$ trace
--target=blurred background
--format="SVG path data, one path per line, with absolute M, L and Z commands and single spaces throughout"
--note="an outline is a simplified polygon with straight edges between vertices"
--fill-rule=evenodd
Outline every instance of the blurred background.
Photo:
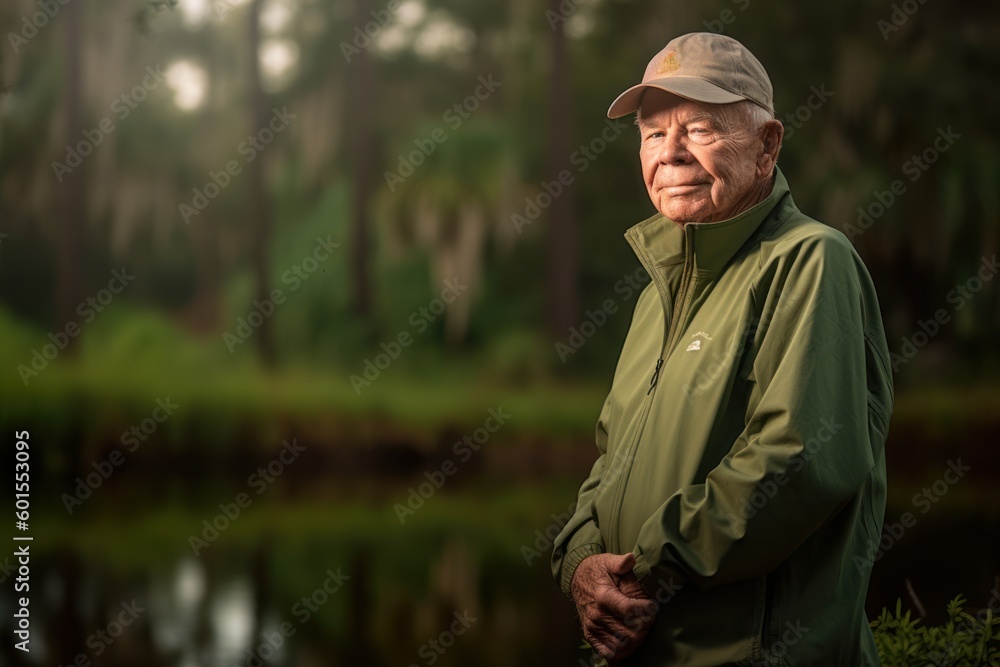
M 549 549 L 594 458 L 593 429 L 644 275 L 621 234 L 653 211 L 641 181 L 632 119 L 608 123 L 604 111 L 670 38 L 689 31 L 723 32 L 747 44 L 769 71 L 786 137 L 780 161 L 800 209 L 849 235 L 875 278 L 887 329 L 898 395 L 888 442 L 890 498 L 869 597 L 869 617 L 897 601 L 939 622 L 947 600 L 962 592 L 976 609 L 1000 592 L 1000 454 L 995 441 L 1000 418 L 1000 290 L 995 279 L 1000 213 L 996 74 L 1000 65 L 1000 8 L 993 2 L 760 3 L 743 0 L 667 3 L 615 0 L 9 0 L 0 7 L 0 416 L 7 480 L 14 476 L 16 441 L 27 431 L 30 455 L 30 521 L 4 534 L 31 536 L 31 654 L 14 650 L 15 546 L 0 552 L 2 665 L 569 665 L 585 656 L 572 608 L 549 579 Z M 2 501 L 15 507 L 13 480 Z

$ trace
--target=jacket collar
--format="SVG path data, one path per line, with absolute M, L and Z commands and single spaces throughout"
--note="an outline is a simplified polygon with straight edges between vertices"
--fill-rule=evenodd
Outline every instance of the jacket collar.
M 682 227 L 659 213 L 627 230 L 625 237 L 651 276 L 654 267 L 685 262 L 686 246 L 691 245 L 695 269 L 717 274 L 725 267 L 733 256 L 789 192 L 788 183 L 777 165 L 771 194 L 762 201 L 733 218 L 712 223 L 687 223 Z

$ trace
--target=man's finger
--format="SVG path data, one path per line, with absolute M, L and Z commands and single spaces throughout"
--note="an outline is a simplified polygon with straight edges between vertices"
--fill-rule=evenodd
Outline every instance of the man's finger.
M 611 561 L 609 571 L 617 575 L 624 575 L 631 572 L 634 567 L 636 562 L 634 554 L 629 552 Z
M 617 619 L 611 616 L 601 616 L 593 621 L 592 627 L 606 640 L 605 643 L 610 644 L 622 643 L 631 638 L 631 636 L 637 633 Z
M 651 601 L 628 597 L 616 588 L 606 587 L 597 592 L 596 599 L 599 605 L 620 619 L 635 616 L 649 616 L 655 608 Z
M 610 615 L 596 616 L 590 619 L 591 627 L 596 631 L 606 636 L 614 637 L 618 644 L 622 644 L 641 640 L 649 631 L 652 619 L 648 618 L 625 621 Z
M 630 645 L 634 639 L 623 634 L 624 630 L 616 631 L 599 625 L 592 628 L 590 634 L 592 638 L 590 642 L 592 646 L 602 658 L 609 659 L 622 656 L 624 648 Z
M 584 621 L 584 635 L 601 657 L 609 660 L 609 665 L 614 665 L 632 655 L 642 644 L 649 633 L 652 619 L 638 628 L 627 626 L 610 617 L 603 617 L 594 614 L 590 619 Z
M 631 598 L 639 599 L 652 600 L 642 587 L 638 580 L 634 575 L 630 573 L 621 577 L 617 583 L 617 587 L 622 593 Z
M 645 638 L 647 632 L 637 633 L 631 632 L 619 627 L 617 631 L 598 626 L 592 630 L 592 635 L 601 646 L 599 654 L 602 658 L 619 660 L 623 659 L 634 653 Z M 591 641 L 592 646 L 596 645 Z

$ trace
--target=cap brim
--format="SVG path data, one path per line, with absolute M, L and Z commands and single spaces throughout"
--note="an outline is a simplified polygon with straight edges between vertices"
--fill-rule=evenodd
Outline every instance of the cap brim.
M 622 117 L 639 109 L 642 93 L 648 88 L 656 88 L 691 100 L 714 104 L 725 104 L 737 102 L 748 98 L 725 90 L 701 78 L 676 76 L 652 80 L 635 85 L 626 90 L 617 97 L 609 108 L 607 116 L 612 119 Z

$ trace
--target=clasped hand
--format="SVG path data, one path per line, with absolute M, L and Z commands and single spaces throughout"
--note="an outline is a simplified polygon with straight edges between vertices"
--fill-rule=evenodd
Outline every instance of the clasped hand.
M 613 665 L 634 653 L 647 635 L 655 617 L 658 606 L 645 592 L 632 570 L 635 564 L 634 554 L 628 553 L 624 555 L 600 554 L 587 557 L 579 565 L 573 576 L 571 592 L 579 614 L 584 635 L 597 654 Z

